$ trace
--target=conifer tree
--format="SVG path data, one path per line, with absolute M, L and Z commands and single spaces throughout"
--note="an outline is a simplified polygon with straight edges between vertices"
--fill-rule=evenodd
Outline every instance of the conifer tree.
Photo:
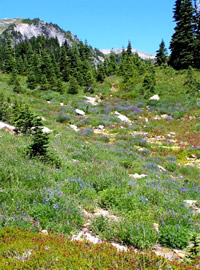
M 4 48 L 4 56 L 3 71 L 8 73 L 11 72 L 15 69 L 16 69 L 16 64 L 13 54 L 13 49 L 11 43 L 11 38 L 9 34 L 7 35 L 6 44 Z
M 79 86 L 77 81 L 75 77 L 71 76 L 70 76 L 69 80 L 69 84 L 68 93 L 71 94 L 77 94 L 78 92 L 78 90 Z
M 129 40 L 126 53 L 130 56 L 132 53 L 132 46 L 130 41 Z
M 9 85 L 10 83 L 10 85 L 14 85 L 14 84 L 17 79 L 17 70 L 15 69 L 13 69 L 10 75 Z
M 193 18 L 194 11 L 191 0 L 176 0 L 174 11 L 174 19 L 176 23 L 175 32 L 172 37 L 172 39 L 170 44 L 171 54 L 169 62 L 170 65 L 176 69 L 185 69 L 189 67 L 190 66 L 194 66 L 194 57 L 193 53 L 195 48 L 194 29 L 194 16 Z
M 167 61 L 167 49 L 165 48 L 165 44 L 163 40 L 162 40 L 159 47 L 159 50 L 157 50 L 156 59 L 156 63 L 158 66 L 165 65 Z
M 27 82 L 27 87 L 32 90 L 36 88 L 37 87 L 37 83 L 35 75 L 33 71 L 31 71 L 28 73 Z
M 48 90 L 49 86 L 46 75 L 44 74 L 43 76 L 42 74 L 40 86 L 41 90 Z
M 60 71 L 62 75 L 62 78 L 66 83 L 69 79 L 71 66 L 70 61 L 69 55 L 68 57 L 67 55 L 65 46 L 63 46 L 61 47 L 59 63 Z
M 23 75 L 25 75 L 25 69 L 26 69 L 22 58 L 23 57 L 19 56 L 16 61 L 18 74 Z
M 98 65 L 97 72 L 97 81 L 102 82 L 103 82 L 106 76 L 104 65 L 100 62 Z
M 149 73 L 146 74 L 143 81 L 143 87 L 141 93 L 146 98 L 150 98 L 148 97 L 152 94 L 154 94 L 154 89 L 156 84 L 155 71 L 153 67 L 149 72 Z
M 117 69 L 116 54 L 112 51 L 109 57 L 108 68 L 108 70 L 109 74 L 113 74 L 115 73 Z
M 194 0 L 195 18 L 195 42 L 194 59 L 194 67 L 200 69 L 200 3 L 196 3 L 200 1 L 198 0 Z
M 42 129 L 42 124 L 40 119 L 38 118 L 35 124 L 33 131 L 32 143 L 28 146 L 27 150 L 27 154 L 32 158 L 36 157 L 47 158 L 49 139 L 49 138 L 48 134 L 43 132 Z
M 63 84 L 61 79 L 58 79 L 57 82 L 56 89 L 55 90 L 60 93 L 63 93 L 64 91 L 64 89 Z
M 17 93 L 20 93 L 22 90 L 20 82 L 18 77 L 17 77 L 14 83 L 13 91 Z

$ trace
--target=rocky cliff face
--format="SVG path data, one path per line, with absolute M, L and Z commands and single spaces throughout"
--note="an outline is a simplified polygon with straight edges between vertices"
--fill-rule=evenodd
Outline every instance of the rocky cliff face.
M 45 22 L 38 19 L 31 20 L 27 19 L 23 20 L 24 19 L 2 19 L 4 20 L 0 20 L 0 33 L 3 37 L 8 31 L 11 34 L 13 42 L 17 44 L 22 41 L 33 38 L 33 37 L 44 36 L 48 38 L 57 38 L 60 45 L 61 45 L 65 42 L 66 42 L 70 45 L 74 42 L 78 42 L 78 38 L 69 32 L 66 32 L 56 25 L 49 23 L 51 24 L 45 23 Z

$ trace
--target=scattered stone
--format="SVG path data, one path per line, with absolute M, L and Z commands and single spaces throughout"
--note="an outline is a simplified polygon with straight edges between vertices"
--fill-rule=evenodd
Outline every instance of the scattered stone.
M 85 228 L 90 228 L 88 227 L 92 224 L 89 222 L 86 223 L 82 226 Z
M 14 134 L 18 133 L 18 129 L 17 128 L 6 123 L 0 121 L 0 131 L 2 129 L 10 133 L 10 134 Z
M 200 214 L 200 208 L 196 206 L 197 200 L 184 200 L 185 204 L 192 208 L 194 210 L 193 213 L 194 214 Z
M 140 131 L 134 131 L 130 133 L 130 135 L 135 137 L 136 136 L 140 135 L 145 137 L 148 136 L 148 133 Z
M 80 163 L 79 162 L 79 160 L 73 159 L 73 163 L 76 164 Z
M 104 128 L 104 126 L 103 125 L 99 125 L 98 128 L 98 129 L 103 130 Z
M 189 255 L 189 252 L 185 252 L 187 251 L 173 249 L 173 250 L 179 257 L 183 259 L 188 255 Z
M 197 157 L 193 154 L 191 154 L 190 153 L 189 158 L 193 158 L 193 159 Z
M 161 117 L 157 115 L 152 119 L 157 120 L 161 120 Z
M 48 235 L 48 231 L 47 230 L 43 230 L 39 233 L 43 235 Z
M 175 137 L 175 133 L 174 132 L 171 132 L 165 136 L 169 138 L 174 138 Z
M 197 200 L 184 200 L 184 201 L 188 206 L 193 207 L 197 202 Z
M 168 119 L 169 115 L 168 114 L 164 114 L 160 116 L 162 117 L 160 118 L 164 119 Z
M 20 256 L 16 256 L 16 259 L 19 260 L 23 261 L 24 262 L 29 259 L 32 253 L 32 250 L 28 250 L 25 252 Z
M 85 112 L 79 109 L 75 109 L 75 111 L 78 115 L 85 116 Z
M 166 172 L 166 169 L 159 165 L 156 166 L 161 170 L 161 171 Z
M 131 177 L 135 179 L 141 179 L 146 177 L 148 175 L 142 174 L 140 175 L 137 173 L 133 174 L 129 174 L 129 177 Z
M 180 259 L 180 257 L 172 250 L 168 248 L 163 247 L 158 244 L 157 244 L 153 246 L 152 249 L 152 250 L 156 255 L 164 257 L 170 260 Z
M 72 125 L 71 123 L 70 127 L 76 132 L 80 131 L 79 130 L 77 126 L 76 125 Z
M 47 101 L 48 104 L 51 104 L 51 101 Z
M 153 96 L 148 100 L 154 100 L 159 101 L 160 99 L 160 98 L 157 94 Z
M 169 114 L 164 114 L 160 116 L 162 117 L 160 118 L 167 120 L 173 120 L 173 117 L 168 115 Z
M 44 133 L 50 133 L 54 130 L 50 130 L 50 129 L 46 127 L 42 127 L 43 134 Z
M 87 100 L 87 102 L 94 106 L 98 104 L 96 101 L 96 97 L 90 97 L 84 96 Z
M 129 118 L 123 115 L 116 111 L 115 112 L 115 113 L 120 120 L 126 123 L 129 123 L 130 125 L 131 122 Z
M 153 227 L 155 230 L 156 231 L 159 233 L 159 224 L 155 223 L 153 223 Z
M 72 241 L 82 241 L 86 240 L 93 243 L 93 244 L 102 243 L 104 242 L 97 237 L 92 235 L 88 232 L 84 233 L 82 230 L 77 236 L 73 236 L 72 239 Z
M 84 226 L 83 230 L 82 230 L 84 234 L 89 232 L 89 229 L 88 228 Z
M 126 251 L 129 249 L 125 246 L 123 246 L 119 244 L 115 243 L 111 243 L 113 247 L 114 246 L 118 251 Z
M 113 219 L 114 221 L 118 221 L 119 219 L 120 218 L 116 216 L 109 213 L 109 211 L 101 209 L 96 209 L 94 215 L 92 216 L 96 217 L 103 216 L 104 217 Z
M 94 215 L 88 212 L 84 209 L 83 208 L 83 212 L 84 218 L 89 219 L 91 219 L 93 216 Z

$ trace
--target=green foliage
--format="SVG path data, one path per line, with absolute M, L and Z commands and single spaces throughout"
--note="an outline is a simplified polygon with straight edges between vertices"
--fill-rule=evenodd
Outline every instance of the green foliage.
M 36 121 L 36 117 L 31 113 L 29 107 L 26 105 L 22 105 L 21 103 L 15 102 L 12 108 L 13 120 L 14 125 L 18 128 L 19 131 L 25 134 L 27 133 L 31 133 L 32 131 L 32 127 L 34 127 Z
M 38 156 L 45 157 L 47 156 L 47 150 L 49 141 L 49 137 L 48 134 L 43 132 L 42 130 L 41 123 L 40 119 L 38 117 L 36 124 L 35 122 L 35 126 L 33 129 L 33 139 L 32 144 L 28 147 L 27 152 L 27 153 L 31 158 L 34 157 Z
M 26 151 L 27 155 L 31 158 L 39 158 L 40 160 L 54 164 L 56 167 L 60 167 L 61 166 L 61 162 L 59 158 L 53 153 L 48 150 L 49 142 L 49 136 L 47 133 L 43 132 L 41 120 L 40 118 L 36 118 L 34 122 L 34 127 L 32 131 L 32 143 L 27 147 Z
M 175 4 L 174 13 L 174 18 L 176 23 L 175 32 L 172 37 L 170 45 L 171 53 L 170 59 L 169 60 L 169 64 L 176 69 L 185 69 L 189 67 L 190 66 L 194 66 L 194 57 L 195 43 L 194 24 L 193 26 L 194 19 L 193 17 L 194 11 L 191 0 L 176 0 Z
M 130 250 L 126 252 L 120 251 L 108 244 L 94 245 L 87 242 L 75 242 L 67 240 L 60 236 L 52 234 L 46 236 L 10 228 L 6 228 L 0 232 L 0 267 L 3 269 L 26 269 L 30 268 L 37 269 L 37 268 L 44 269 L 48 268 L 49 269 L 63 268 L 68 269 L 112 269 L 126 269 L 124 270 L 133 269 L 142 269 L 157 270 L 161 269 L 165 270 L 169 269 L 180 270 L 193 269 L 197 261 L 191 264 L 187 263 L 185 264 L 174 261 L 169 261 L 164 258 L 160 257 L 149 251 L 141 253 Z
M 156 86 L 155 73 L 155 72 L 152 68 L 152 71 L 150 73 L 146 74 L 144 78 L 142 88 L 143 86 L 142 91 L 142 96 L 143 94 L 145 98 L 149 98 L 150 96 L 150 95 L 154 94 L 155 84 Z
M 33 72 L 29 72 L 28 76 L 27 77 L 27 87 L 31 89 L 32 90 L 36 88 L 37 86 L 37 84 L 35 76 Z
M 187 89 L 186 93 L 190 96 L 196 96 L 196 97 L 200 96 L 200 82 L 198 81 L 197 81 L 194 70 L 191 66 L 187 69 L 186 78 L 186 80 L 184 84 L 187 88 Z
M 196 260 L 194 259 L 198 256 L 200 256 L 200 238 L 196 233 L 192 235 L 190 242 L 190 247 L 188 249 L 189 255 L 186 257 L 191 260 Z
M 190 231 L 186 227 L 176 224 L 178 225 L 169 225 L 161 226 L 160 229 L 159 239 L 161 244 L 164 246 L 169 247 L 183 249 L 188 246 L 190 238 Z
M 69 81 L 69 85 L 68 92 L 69 94 L 73 94 L 73 95 L 78 93 L 78 90 L 79 86 L 77 81 L 75 77 L 71 76 L 70 75 Z
M 131 222 L 125 222 L 125 226 L 121 226 L 120 231 L 120 237 L 124 243 L 128 244 L 140 249 L 144 249 L 148 248 L 152 246 L 157 243 L 158 236 L 156 232 L 153 228 L 153 225 L 150 223 L 144 221 L 144 222 L 135 224 Z

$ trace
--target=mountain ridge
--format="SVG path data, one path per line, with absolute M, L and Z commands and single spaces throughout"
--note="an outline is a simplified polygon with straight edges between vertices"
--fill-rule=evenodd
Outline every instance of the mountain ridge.
M 19 44 L 21 41 L 28 40 L 34 37 L 42 36 L 46 36 L 48 38 L 57 38 L 60 46 L 66 42 L 70 45 L 75 42 L 80 42 L 76 35 L 73 35 L 70 31 L 66 31 L 61 28 L 57 25 L 52 23 L 48 23 L 36 18 L 37 19 L 31 19 L 15 18 L 9 19 L 5 18 L 0 20 L 0 36 L 4 36 L 7 32 L 12 35 L 12 39 L 15 44 Z M 136 49 L 132 49 L 132 52 L 139 55 L 143 59 L 149 59 L 154 60 L 156 56 Z M 116 54 L 122 53 L 123 49 L 98 49 L 100 48 L 96 49 L 105 55 L 109 55 L 112 51 Z
M 60 46 L 67 41 L 68 45 L 72 45 L 73 42 L 79 42 L 78 38 L 69 31 L 65 31 L 58 26 L 58 25 L 51 23 L 47 23 L 37 18 L 35 19 L 29 19 L 15 18 L 11 19 L 0 19 L 0 35 L 4 37 L 6 33 L 10 33 L 12 37 L 13 42 L 16 44 L 20 43 L 21 41 L 28 40 L 34 37 L 42 36 L 46 36 L 48 38 L 57 38 L 60 45 Z
M 138 54 L 139 57 L 145 60 L 146 59 L 150 59 L 154 60 L 155 58 L 155 56 L 151 54 L 144 52 L 141 51 L 136 49 L 132 49 L 132 51 L 134 54 Z M 108 55 L 112 53 L 110 52 L 115 52 L 113 53 L 118 54 L 122 53 L 123 50 L 127 51 L 125 50 L 127 49 L 100 49 L 98 50 L 104 54 L 104 55 Z

